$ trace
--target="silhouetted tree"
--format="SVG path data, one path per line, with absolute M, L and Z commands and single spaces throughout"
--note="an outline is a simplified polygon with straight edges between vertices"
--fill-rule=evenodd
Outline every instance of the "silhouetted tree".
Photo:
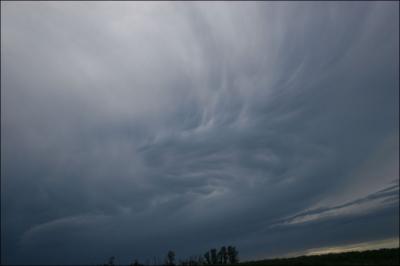
M 198 266 L 199 264 L 198 265 L 198 261 L 196 257 L 197 256 L 191 256 L 189 260 L 189 266 Z
M 197 261 L 198 261 L 198 265 L 203 265 L 204 264 L 204 260 L 202 256 L 200 255 L 199 254 Z
M 206 259 L 206 264 L 211 264 L 210 253 L 207 251 L 204 255 L 205 261 Z
M 213 249 L 210 250 L 211 256 L 211 261 L 213 265 L 217 264 L 218 263 L 217 254 L 217 250 L 213 248 Z
M 166 265 L 172 266 L 175 265 L 175 253 L 174 251 L 170 251 L 167 253 L 166 262 L 165 260 Z
M 187 266 L 214 265 L 218 265 L 235 264 L 239 263 L 238 252 L 234 246 L 230 246 L 229 245 L 227 249 L 226 246 L 222 246 L 217 253 L 217 249 L 213 248 L 208 251 L 202 256 L 191 256 L 187 259 L 181 260 L 180 259 L 178 265 Z M 165 266 L 175 266 L 175 252 L 169 250 L 165 258 Z M 103 265 L 105 266 L 114 266 L 114 262 L 115 258 L 113 255 L 109 260 L 108 264 Z M 133 264 L 132 262 L 129 266 L 143 266 L 136 259 Z M 154 264 L 161 264 L 159 260 L 154 257 Z M 146 265 L 150 265 L 150 260 L 146 260 Z
M 227 250 L 228 254 L 229 262 L 232 264 L 238 263 L 239 262 L 238 253 L 238 252 L 234 246 L 228 246 L 228 252 Z
M 113 256 L 112 255 L 109 259 L 107 264 L 105 265 L 110 266 L 114 266 L 114 263 L 115 257 Z
M 223 261 L 222 256 L 223 258 L 221 251 L 222 250 L 218 251 L 217 256 L 217 264 L 222 264 L 222 259 Z
M 220 255 L 220 264 L 227 264 L 228 258 L 228 254 L 227 250 L 225 246 L 222 246 L 220 249 L 219 253 Z
M 137 259 L 136 258 L 132 264 L 131 262 L 131 266 L 142 266 L 142 263 L 141 265 Z

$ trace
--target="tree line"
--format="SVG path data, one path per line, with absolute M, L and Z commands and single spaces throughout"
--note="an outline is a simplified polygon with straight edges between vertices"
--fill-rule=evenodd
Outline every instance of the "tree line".
M 191 266 L 214 265 L 220 265 L 235 264 L 239 263 L 239 253 L 235 246 L 222 246 L 218 251 L 215 247 L 209 250 L 202 255 L 196 256 L 191 256 L 188 258 L 182 260 L 176 261 L 176 255 L 174 251 L 170 250 L 167 254 L 164 260 L 164 264 L 157 263 L 155 260 L 153 265 L 178 266 Z M 132 266 L 141 266 L 150 265 L 148 262 L 145 264 L 140 263 L 137 259 L 129 265 Z M 104 266 L 114 266 L 115 256 L 111 256 L 107 264 L 104 264 Z

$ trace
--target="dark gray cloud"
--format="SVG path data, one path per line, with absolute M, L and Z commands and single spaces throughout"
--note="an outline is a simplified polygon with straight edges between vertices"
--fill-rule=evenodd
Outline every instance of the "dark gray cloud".
M 399 18 L 397 2 L 330 3 L 236 2 L 227 4 L 222 2 L 192 3 L 66 2 L 20 3 L 2 2 L 1 46 L 2 82 L 1 152 L 2 212 L 2 257 L 7 264 L 101 263 L 114 254 L 122 264 L 136 259 L 162 257 L 168 249 L 175 249 L 179 256 L 198 254 L 211 247 L 227 244 L 237 245 L 243 259 L 283 255 L 315 248 L 334 246 L 398 237 L 398 156 Z

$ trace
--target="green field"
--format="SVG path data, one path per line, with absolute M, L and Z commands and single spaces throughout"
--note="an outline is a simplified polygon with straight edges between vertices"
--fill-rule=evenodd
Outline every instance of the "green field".
M 386 249 L 374 250 L 358 252 L 350 252 L 330 254 L 294 257 L 295 258 L 270 259 L 263 260 L 244 262 L 240 263 L 240 265 L 400 265 L 399 256 L 399 248 L 392 249 Z

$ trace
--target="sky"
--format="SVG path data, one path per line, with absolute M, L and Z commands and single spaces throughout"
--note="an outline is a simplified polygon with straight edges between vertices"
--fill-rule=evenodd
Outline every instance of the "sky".
M 391 2 L 46 2 L 1 2 L 1 256 L 4 264 L 102 264 L 113 254 L 117 263 L 127 264 L 135 260 L 163 260 L 168 250 L 174 250 L 178 258 L 204 254 L 209 248 L 236 245 L 241 260 L 248 260 L 338 250 L 399 245 L 399 2 Z

